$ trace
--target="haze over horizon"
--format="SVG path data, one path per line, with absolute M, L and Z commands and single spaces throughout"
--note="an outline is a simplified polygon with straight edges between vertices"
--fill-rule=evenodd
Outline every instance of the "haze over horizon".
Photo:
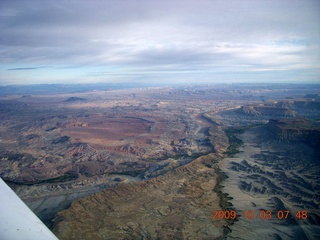
M 21 1 L 1 0 L 0 5 L 0 85 L 22 84 L 71 83 L 161 83 L 218 83 L 225 82 L 320 83 L 320 0 L 288 0 L 278 1 L 274 0 L 184 1 L 97 1 L 49 1 L 45 0 Z

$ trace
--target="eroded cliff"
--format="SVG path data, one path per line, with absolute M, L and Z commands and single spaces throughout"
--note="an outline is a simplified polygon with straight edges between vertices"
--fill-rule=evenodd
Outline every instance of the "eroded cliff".
M 180 167 L 169 173 L 150 180 L 127 184 L 119 184 L 116 188 L 106 190 L 73 202 L 69 209 L 59 212 L 54 220 L 54 232 L 61 240 L 66 239 L 181 239 L 214 239 L 222 236 L 227 225 L 226 220 L 213 220 L 211 213 L 214 209 L 220 210 L 218 194 L 214 191 L 217 175 L 215 163 L 221 158 L 215 154 L 210 154 L 201 157 L 190 163 Z

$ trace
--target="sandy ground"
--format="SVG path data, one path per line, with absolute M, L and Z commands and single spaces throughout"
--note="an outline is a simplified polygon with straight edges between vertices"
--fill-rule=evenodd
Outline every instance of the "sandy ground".
M 247 131 L 239 136 L 244 143 L 239 150 L 243 152 L 236 154 L 234 158 L 227 158 L 222 161 L 220 165 L 221 169 L 230 177 L 223 183 L 224 187 L 222 191 L 227 193 L 233 198 L 231 202 L 236 210 L 239 217 L 233 226 L 231 226 L 232 232 L 228 235 L 228 239 L 316 239 L 316 231 L 319 231 L 319 226 L 311 226 L 306 224 L 306 220 L 297 220 L 293 218 L 285 220 L 280 220 L 277 215 L 279 210 L 276 205 L 273 199 L 278 198 L 284 203 L 284 210 L 289 210 L 291 214 L 299 210 L 287 199 L 280 195 L 266 192 L 262 194 L 244 190 L 240 188 L 241 181 L 245 181 L 254 186 L 256 180 L 247 178 L 254 174 L 247 171 L 249 169 L 236 171 L 231 169 L 232 163 L 242 165 L 244 158 L 250 166 L 254 166 L 258 169 L 262 169 L 266 172 L 271 172 L 275 170 L 264 165 L 259 165 L 253 156 L 254 154 L 265 153 L 271 150 L 254 143 L 255 136 L 251 131 Z M 260 219 L 261 210 L 270 210 L 272 215 L 272 219 Z M 252 219 L 245 218 L 245 211 L 248 215 L 248 211 L 253 211 L 255 215 Z M 275 183 L 281 184 L 270 176 L 264 173 L 264 177 Z M 262 212 L 262 217 L 264 216 Z

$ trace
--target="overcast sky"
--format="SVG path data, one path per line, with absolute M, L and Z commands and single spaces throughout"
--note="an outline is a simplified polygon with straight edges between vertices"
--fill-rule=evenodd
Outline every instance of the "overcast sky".
M 80 1 L 42 0 L 0 0 L 0 85 L 17 84 L 52 83 L 134 82 L 143 83 L 192 83 L 243 82 L 297 82 L 320 83 L 320 0 L 314 0 L 179 0 L 175 1 L 129 0 Z

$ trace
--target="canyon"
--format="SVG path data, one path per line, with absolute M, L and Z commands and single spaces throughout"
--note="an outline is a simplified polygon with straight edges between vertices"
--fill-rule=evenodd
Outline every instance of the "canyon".
M 318 88 L 286 85 L 265 86 L 241 85 L 187 86 L 177 88 L 148 88 L 105 90 L 44 94 L 0 95 L 0 175 L 41 219 L 47 224 L 60 239 L 146 239 L 159 237 L 165 239 L 179 238 L 190 239 L 199 236 L 203 239 L 221 239 L 229 236 L 246 238 L 247 234 L 243 229 L 267 228 L 265 239 L 281 237 L 292 239 L 296 236 L 306 236 L 316 240 L 319 221 L 319 151 L 319 107 Z M 272 221 L 248 221 L 224 219 L 212 219 L 212 211 L 230 209 L 245 210 L 254 209 L 258 212 L 261 208 L 277 211 L 282 206 L 293 212 L 299 209 L 306 209 L 311 213 L 307 221 L 281 222 L 292 227 L 275 228 Z

